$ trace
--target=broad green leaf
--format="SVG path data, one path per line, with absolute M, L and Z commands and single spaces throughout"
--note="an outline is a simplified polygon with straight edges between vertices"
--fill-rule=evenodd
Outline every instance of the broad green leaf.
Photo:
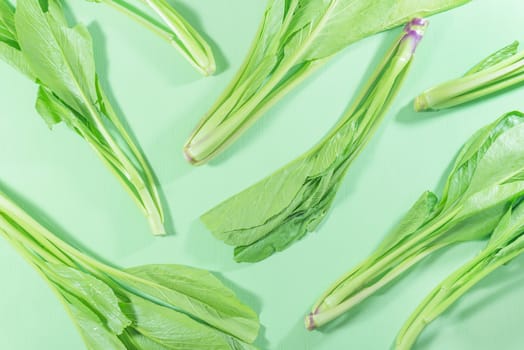
M 85 305 L 83 301 L 74 295 L 62 290 L 62 295 L 67 302 L 67 306 L 76 325 L 86 345 L 88 350 L 128 350 L 120 340 L 116 334 L 105 327 L 103 322 L 98 315 L 93 312 L 90 308 Z
M 62 100 L 83 116 L 91 116 L 93 112 L 93 106 L 96 102 L 95 79 L 95 69 L 91 38 L 85 27 L 78 25 L 73 28 L 66 27 L 60 18 L 63 16 L 56 11 L 43 12 L 39 1 L 27 0 L 18 0 L 15 21 L 20 47 L 31 69 L 41 83 L 48 88 Z M 54 0 L 49 4 L 57 4 Z
M 49 274 L 51 280 L 69 293 L 73 295 L 98 314 L 98 315 L 112 332 L 117 335 L 122 333 L 125 328 L 132 323 L 124 314 L 120 308 L 119 301 L 114 292 L 108 285 L 91 275 L 63 265 L 52 264 L 48 264 Z
M 206 350 L 210 349 L 223 350 L 229 350 L 233 348 L 230 344 L 237 344 L 240 346 L 241 342 L 201 322 L 195 320 L 185 314 L 167 307 L 161 306 L 143 298 L 134 296 L 129 296 L 129 303 L 123 306 L 129 318 L 133 319 L 133 325 L 135 329 L 146 337 L 151 341 L 159 344 L 165 348 L 175 350 Z
M 221 330 L 247 342 L 252 342 L 257 337 L 259 326 L 257 315 L 248 307 L 240 302 L 234 293 L 224 285 L 208 271 L 180 265 L 145 265 L 125 270 L 129 273 L 141 279 L 128 278 L 122 281 L 126 285 L 130 286 L 157 300 L 165 306 L 181 311 L 205 322 Z
M 518 51 L 519 41 L 514 41 L 514 42 L 490 55 L 469 70 L 465 75 L 465 76 L 473 74 L 479 72 L 495 65 L 516 54 Z

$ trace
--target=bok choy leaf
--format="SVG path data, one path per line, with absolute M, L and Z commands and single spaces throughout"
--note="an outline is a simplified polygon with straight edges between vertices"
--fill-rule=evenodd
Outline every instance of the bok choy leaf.
M 424 17 L 462 5 L 469 0 L 336 0 L 269 0 L 262 22 L 245 60 L 233 80 L 197 126 L 184 147 L 185 156 L 192 164 L 201 164 L 209 161 L 233 142 L 265 112 L 276 102 L 335 54 L 350 44 L 379 32 L 404 24 L 414 17 Z
M 424 32 L 427 22 L 422 19 L 414 19 L 406 26 L 404 31 L 395 42 L 360 94 L 335 127 L 312 149 L 263 180 L 225 201 L 203 215 L 202 220 L 215 236 L 230 245 L 235 245 L 235 260 L 242 262 L 255 262 L 266 258 L 276 252 L 284 249 L 294 242 L 300 239 L 308 232 L 314 230 L 324 217 L 329 209 L 341 182 L 350 165 L 365 146 L 383 119 L 391 103 L 399 90 L 411 64 L 414 51 Z
M 254 350 L 252 343 L 257 336 L 259 325 L 257 315 L 248 307 L 239 301 L 233 292 L 207 271 L 182 265 L 145 265 L 123 270 L 110 266 L 83 253 L 60 239 L 17 205 L 5 194 L 0 192 L 0 232 L 46 281 L 66 308 L 89 350 L 210 350 Z
M 354 268 L 336 281 L 317 301 L 305 321 L 308 329 L 320 327 L 340 316 L 370 296 L 436 250 L 456 243 L 484 238 L 491 233 L 512 204 L 524 194 L 524 113 L 514 111 L 507 114 L 475 133 L 462 148 L 448 177 L 441 199 L 431 192 L 425 192 L 408 212 L 397 227 L 389 234 L 375 252 Z
M 0 37 L 0 57 L 39 84 L 39 88 L 36 106 L 38 112 L 50 127 L 62 121 L 88 142 L 95 152 L 121 183 L 148 219 L 153 234 L 164 234 L 163 211 L 151 169 L 138 147 L 127 132 L 114 111 L 100 84 L 96 74 L 91 36 L 83 25 L 69 27 L 63 15 L 62 9 L 56 0 L 50 0 L 44 9 L 39 1 L 27 0 L 17 0 L 16 13 L 6 0 L 0 0 Z

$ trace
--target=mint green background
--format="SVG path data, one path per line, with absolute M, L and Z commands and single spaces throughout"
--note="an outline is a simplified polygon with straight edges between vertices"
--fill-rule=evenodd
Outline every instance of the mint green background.
M 471 257 L 483 246 L 480 242 L 464 244 L 433 256 L 333 325 L 321 331 L 305 332 L 301 320 L 317 296 L 335 279 L 366 256 L 424 189 L 441 190 L 443 177 L 455 153 L 470 134 L 510 109 L 524 109 L 524 88 L 444 113 L 413 114 L 410 101 L 417 93 L 441 81 L 458 76 L 482 57 L 524 35 L 522 16 L 524 6 L 521 0 L 477 0 L 457 10 L 433 17 L 407 81 L 373 140 L 353 165 L 323 226 L 290 249 L 256 265 L 236 264 L 231 259 L 232 249 L 215 240 L 197 219 L 201 213 L 288 162 L 316 142 L 336 121 L 366 74 L 398 33 L 389 31 L 349 47 L 276 106 L 234 146 L 210 164 L 196 169 L 185 163 L 180 151 L 187 135 L 233 76 L 250 44 L 265 7 L 265 1 L 246 0 L 175 1 L 189 19 L 212 38 L 218 58 L 219 75 L 203 79 L 170 46 L 106 6 L 80 1 L 69 1 L 74 18 L 88 25 L 96 43 L 96 60 L 102 80 L 116 106 L 132 128 L 158 176 L 168 203 L 176 234 L 163 238 L 152 238 L 142 214 L 84 141 L 61 125 L 50 132 L 34 111 L 35 85 L 4 64 L 0 64 L 0 183 L 23 197 L 52 222 L 51 226 L 72 236 L 82 246 L 120 266 L 154 263 L 182 263 L 217 271 L 242 299 L 260 313 L 263 329 L 257 343 L 263 349 L 349 349 L 378 350 L 389 349 L 400 326 L 412 310 L 437 282 Z M 524 343 L 522 324 L 524 320 L 524 257 L 492 274 L 424 332 L 416 350 L 521 349 Z M 4 240 L 0 240 L 0 349 L 13 350 L 54 349 L 84 349 L 82 341 L 56 298 L 40 278 Z

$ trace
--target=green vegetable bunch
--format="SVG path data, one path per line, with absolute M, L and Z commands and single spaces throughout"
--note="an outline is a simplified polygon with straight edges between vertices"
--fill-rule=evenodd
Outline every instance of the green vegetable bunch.
M 438 110 L 452 107 L 466 103 L 503 90 L 517 85 L 524 82 L 524 51 L 517 53 L 519 44 L 516 40 L 515 42 L 497 51 L 481 61 L 471 69 L 462 77 L 443 83 L 424 92 L 415 99 L 414 105 L 415 111 L 427 111 Z
M 180 265 L 145 265 L 123 270 L 107 265 L 82 253 L 54 235 L 25 212 L 3 193 L 0 193 L 0 232 L 47 282 L 66 308 L 90 350 L 164 350 L 255 349 L 251 344 L 257 336 L 259 325 L 256 314 L 237 299 L 233 292 L 207 271 Z
M 461 150 L 449 175 L 441 199 L 431 192 L 425 192 L 404 217 L 397 227 L 388 235 L 374 253 L 334 283 L 317 301 L 305 321 L 308 329 L 320 327 L 341 315 L 370 296 L 427 256 L 439 249 L 456 243 L 484 238 L 490 234 L 513 203 L 524 194 L 524 113 L 512 112 L 503 116 L 493 123 L 481 129 L 470 138 Z
M 231 245 L 235 245 L 235 259 L 240 262 L 255 262 L 266 258 L 275 252 L 281 251 L 304 236 L 308 231 L 313 231 L 325 216 L 351 163 L 366 145 L 384 117 L 391 103 L 399 90 L 412 62 L 414 52 L 424 32 L 427 22 L 422 19 L 415 19 L 410 22 L 379 65 L 353 104 L 345 113 L 337 125 L 312 149 L 263 180 L 227 200 L 203 215 L 202 220 L 216 237 Z
M 16 14 L 7 0 L 0 0 L 0 57 L 39 84 L 36 109 L 50 127 L 58 123 L 63 122 L 88 142 L 95 152 L 121 183 L 148 219 L 153 234 L 165 234 L 163 210 L 156 187 L 153 172 L 139 149 L 125 129 L 112 107 L 99 82 L 95 69 L 92 41 L 90 35 L 84 26 L 78 25 L 72 28 L 68 26 L 59 3 L 55 0 L 51 0 L 43 7 L 39 1 L 27 0 L 18 0 Z
M 184 147 L 185 156 L 192 164 L 201 164 L 209 161 L 234 141 L 276 102 L 335 54 L 347 46 L 361 39 L 405 23 L 415 17 L 424 17 L 462 5 L 469 0 L 336 0 L 269 0 L 262 22 L 245 60 L 233 80 L 197 126 Z
M 428 324 L 444 312 L 468 291 L 484 278 L 498 268 L 506 264 L 524 252 L 524 206 L 521 196 L 500 220 L 485 248 L 473 259 L 448 277 L 433 290 L 416 309 L 403 326 L 397 338 L 396 345 L 396 350 L 407 350 L 411 349 L 418 336 Z
M 157 14 L 164 24 L 164 26 L 137 8 L 133 6 L 125 0 L 87 0 L 92 2 L 104 3 L 112 7 L 136 21 L 175 47 L 185 58 L 194 67 L 205 76 L 213 74 L 216 69 L 215 60 L 211 49 L 209 45 L 197 31 L 165 0 L 141 0 L 140 2 L 144 4 Z

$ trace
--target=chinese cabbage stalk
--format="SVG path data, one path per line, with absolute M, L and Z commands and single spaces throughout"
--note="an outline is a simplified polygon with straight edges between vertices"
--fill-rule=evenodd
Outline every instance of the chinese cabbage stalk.
M 122 270 L 110 266 L 88 256 L 63 241 L 36 221 L 0 191 L 0 232 L 46 281 L 67 310 L 89 350 L 143 350 L 147 349 L 170 350 L 190 349 L 251 350 L 255 348 L 250 344 L 255 340 L 259 327 L 257 316 L 250 308 L 240 302 L 232 291 L 226 287 L 208 271 L 180 265 L 145 265 Z
M 391 103 L 399 90 L 412 62 L 413 54 L 427 24 L 424 19 L 414 19 L 406 26 L 404 31 L 395 42 L 350 108 L 346 112 L 336 126 L 312 149 L 263 180 L 227 200 L 202 216 L 202 220 L 216 237 L 231 245 L 235 245 L 235 260 L 245 262 L 255 262 L 266 258 L 275 252 L 280 251 L 301 238 L 309 231 L 313 231 L 327 213 L 341 182 L 351 163 L 365 146 L 383 119 Z
M 516 41 L 511 44 L 497 51 L 486 58 L 472 68 L 462 77 L 438 85 L 424 92 L 415 99 L 414 104 L 415 111 L 433 111 L 452 107 L 476 100 L 491 94 L 516 86 L 524 81 L 524 51 L 517 53 L 519 43 Z
M 509 209 L 497 226 L 486 247 L 473 259 L 448 277 L 431 292 L 417 308 L 403 326 L 396 340 L 396 350 L 407 350 L 411 349 L 419 335 L 427 325 L 448 309 L 454 303 L 485 277 L 501 266 L 506 264 L 524 252 L 524 206 L 520 198 L 516 205 Z
M 184 57 L 193 66 L 205 76 L 213 74 L 216 69 L 215 60 L 210 46 L 196 30 L 165 0 L 140 0 L 157 14 L 164 24 L 164 26 L 151 18 L 140 10 L 130 4 L 125 0 L 87 0 L 106 4 L 125 14 L 165 40 L 176 48 Z
M 152 170 L 115 113 L 99 82 L 95 69 L 93 49 L 91 37 L 86 28 L 80 25 L 70 28 L 67 24 L 57 0 L 50 0 L 46 9 L 42 9 L 38 1 L 26 0 L 18 0 L 16 14 L 6 0 L 0 0 L 0 57 L 39 84 L 36 109 L 50 127 L 62 121 L 88 142 L 95 152 L 118 179 L 146 216 L 154 234 L 164 234 L 162 205 L 158 195 Z
M 269 0 L 261 24 L 246 58 L 233 80 L 200 122 L 185 145 L 184 152 L 188 161 L 194 164 L 205 163 L 223 150 L 237 138 L 274 104 L 318 67 L 325 63 L 329 58 L 350 44 L 379 32 L 404 24 L 414 17 L 424 17 L 462 5 L 469 0 L 336 0 Z
M 383 241 L 374 253 L 334 283 L 317 301 L 305 321 L 308 329 L 317 328 L 333 320 L 364 300 L 436 250 L 460 242 L 481 239 L 490 234 L 514 200 L 524 195 L 524 116 L 521 112 L 511 112 L 475 133 L 462 148 L 448 177 L 441 199 L 431 192 L 425 192 L 408 212 L 397 226 Z

